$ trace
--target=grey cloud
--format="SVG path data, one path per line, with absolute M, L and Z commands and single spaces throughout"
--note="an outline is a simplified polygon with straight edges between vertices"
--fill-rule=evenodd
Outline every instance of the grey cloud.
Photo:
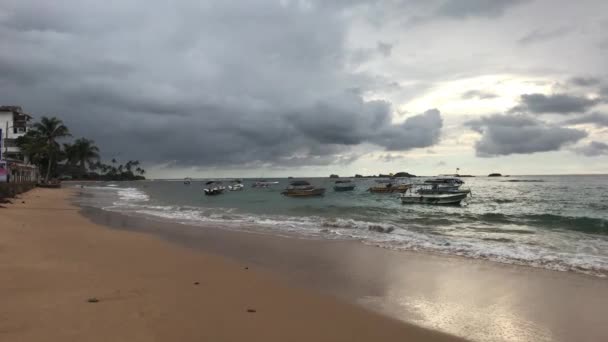
M 490 99 L 498 97 L 498 95 L 493 93 L 480 90 L 470 90 L 462 94 L 462 98 L 465 99 L 477 99 L 481 100 Z
M 567 34 L 573 31 L 573 27 L 558 27 L 558 28 L 546 30 L 542 29 L 536 29 L 530 32 L 518 40 L 518 43 L 524 45 L 537 43 L 546 41 L 562 37 Z
M 580 116 L 566 121 L 565 120 L 564 124 L 574 125 L 579 124 L 592 124 L 599 128 L 600 127 L 608 127 L 608 115 L 603 113 L 598 112 L 594 112 L 589 114 Z
M 586 97 L 566 94 L 557 94 L 547 95 L 536 93 L 534 94 L 525 94 L 520 96 L 520 105 L 519 105 L 512 109 L 512 112 L 524 112 L 526 111 L 537 114 L 551 113 L 560 114 L 581 113 L 586 111 L 600 102 L 600 99 L 591 99 Z
M 519 154 L 526 154 L 559 150 L 563 146 L 567 144 L 576 142 L 588 135 L 585 131 L 561 127 L 547 124 L 530 117 L 523 115 L 508 115 L 496 114 L 491 116 L 487 116 L 480 119 L 467 122 L 466 125 L 478 132 L 482 133 L 482 137 L 475 145 L 476 155 L 480 157 L 492 157 L 504 155 Z
M 401 155 L 394 155 L 396 154 L 386 153 L 388 154 L 383 154 L 377 157 L 378 160 L 385 163 L 389 163 L 405 159 L 405 157 Z
M 356 145 L 366 142 L 378 145 L 390 150 L 406 150 L 431 146 L 438 142 L 443 122 L 439 111 L 435 109 L 428 110 L 424 113 L 408 117 L 403 123 L 395 125 L 391 124 L 390 105 L 384 101 L 377 101 L 363 102 L 362 100 L 344 101 L 336 100 L 330 103 L 320 103 L 309 109 L 305 116 L 301 111 L 292 115 L 289 120 L 294 130 L 316 141 L 327 144 Z
M 84 2 L 63 0 L 62 4 L 31 0 L 0 4 L 0 13 L 7 13 L 8 19 L 0 21 L 0 95 L 37 116 L 56 115 L 63 119 L 76 136 L 88 136 L 99 144 L 105 157 L 137 158 L 152 163 L 170 162 L 174 166 L 195 165 L 206 167 L 241 165 L 293 167 L 351 162 L 359 157 L 356 145 L 372 143 L 385 150 L 404 150 L 432 145 L 438 141 L 442 122 L 439 111 L 432 111 L 411 117 L 402 124 L 391 124 L 391 103 L 380 101 L 365 101 L 362 95 L 375 75 L 349 72 L 345 66 L 351 52 L 346 47 L 347 28 L 340 8 L 330 7 L 303 8 L 296 2 L 285 3 L 275 2 L 182 1 L 171 5 L 141 0 L 124 0 L 95 12 Z M 389 44 L 380 42 L 372 49 L 378 55 L 392 52 Z
M 441 130 L 443 123 L 440 113 L 437 109 L 431 109 L 421 114 L 408 117 L 402 124 L 387 126 L 383 129 L 377 131 L 370 137 L 369 141 L 373 143 L 384 147 L 388 150 L 400 151 L 431 146 L 435 144 L 439 141 Z
M 608 155 L 608 144 L 596 141 L 593 141 L 589 143 L 589 144 L 579 148 L 573 150 L 576 152 L 582 154 L 586 156 L 593 157 L 597 156 Z
M 389 57 L 390 56 L 392 52 L 393 46 L 392 44 L 386 43 L 379 41 L 377 44 L 377 49 L 380 54 L 385 57 Z
M 489 17 L 491 18 L 498 17 L 504 14 L 508 8 L 528 2 L 528 0 L 495 0 L 491 1 L 483 0 L 447 0 L 437 9 L 436 13 L 445 16 L 459 18 L 463 18 L 477 16 Z
M 594 77 L 582 77 L 578 76 L 580 77 L 574 77 L 569 80 L 570 83 L 575 85 L 578 86 L 585 87 L 596 86 L 600 84 L 601 83 L 601 79 Z

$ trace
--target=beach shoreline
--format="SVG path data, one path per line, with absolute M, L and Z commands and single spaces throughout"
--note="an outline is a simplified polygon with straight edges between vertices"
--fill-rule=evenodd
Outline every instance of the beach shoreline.
M 18 197 L 0 211 L 0 296 L 3 304 L 0 308 L 0 338 L 12 341 L 151 341 L 239 341 L 359 341 L 382 340 L 457 341 L 455 337 L 395 320 L 328 296 L 289 286 L 271 274 L 217 255 L 196 251 L 171 244 L 153 235 L 106 228 L 79 214 L 80 209 L 69 202 L 73 189 L 35 189 Z
M 159 340 L 239 340 L 298 340 L 301 336 L 290 336 L 291 330 L 327 322 L 317 322 L 318 313 L 341 308 L 341 319 L 302 339 L 319 341 L 412 339 L 421 341 L 458 340 L 457 335 L 475 341 L 604 341 L 608 336 L 604 313 L 608 281 L 593 276 L 426 253 L 393 251 L 352 241 L 315 240 L 173 224 L 73 204 L 77 196 L 90 196 L 77 189 L 48 190 L 37 189 L 21 196 L 5 209 L 0 209 L 0 227 L 9 226 L 7 231 L 0 230 L 0 254 L 5 262 L 0 273 L 1 293 L 10 298 L 8 307 L 0 309 L 0 332 L 14 340 L 45 340 L 51 325 L 71 325 L 60 319 L 75 319 L 76 327 L 52 332 L 58 341 L 86 336 L 86 340 L 148 340 L 153 337 Z M 191 319 L 200 315 L 213 322 L 230 319 L 235 327 L 244 325 L 247 334 L 238 336 L 232 331 L 205 327 L 205 332 L 199 331 L 201 323 Z M 273 309 L 283 309 L 295 302 L 287 309 L 291 316 L 294 304 L 298 312 L 297 324 Z M 272 307 L 271 316 L 251 326 L 248 316 L 268 311 Z M 227 304 L 218 302 L 217 295 L 226 296 L 226 291 L 243 292 Z M 91 326 L 91 319 L 101 319 L 114 335 Z M 148 327 L 159 323 L 161 316 L 173 322 L 160 330 Z M 102 313 L 90 312 L 90 306 L 100 304 L 112 306 Z M 292 327 L 281 332 L 265 331 L 278 324 Z M 219 274 L 217 281 L 207 284 L 210 269 Z M 183 291 L 177 302 L 168 299 L 176 290 Z M 119 317 L 128 317 L 128 324 L 110 316 L 113 309 Z M 46 273 L 40 275 L 25 271 L 31 266 Z M 364 327 L 366 334 L 353 333 L 353 326 Z M 214 313 L 195 307 L 199 300 Z M 88 296 L 95 296 L 101 303 L 86 303 Z M 199 292 L 213 290 L 213 299 Z M 275 298 L 276 289 L 287 298 Z M 82 258 L 93 251 L 94 259 Z M 68 255 L 80 260 L 75 265 Z M 59 269 L 59 277 L 49 273 Z M 59 317 L 49 317 L 50 313 L 60 313 Z M 244 312 L 251 306 L 256 313 Z M 41 248 L 45 253 L 31 253 Z M 188 325 L 188 334 L 181 332 Z M 35 322 L 47 323 L 39 327 Z
M 82 213 L 98 224 L 116 229 L 153 234 L 171 242 L 196 250 L 217 255 L 264 270 L 279 277 L 293 287 L 321 292 L 381 313 L 396 319 L 478 341 L 542 341 L 603 340 L 607 338 L 606 319 L 602 313 L 608 302 L 603 294 L 608 291 L 608 281 L 604 278 L 573 272 L 565 272 L 452 255 L 414 251 L 392 250 L 354 240 L 330 240 L 260 231 L 253 227 L 223 227 L 212 224 L 192 226 L 154 217 L 129 214 L 85 206 Z M 91 192 L 83 191 L 82 196 L 91 196 Z

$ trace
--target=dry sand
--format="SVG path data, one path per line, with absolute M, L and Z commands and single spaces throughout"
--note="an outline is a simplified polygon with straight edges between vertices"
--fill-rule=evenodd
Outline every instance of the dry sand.
M 459 341 L 457 338 L 397 321 L 330 297 L 290 287 L 274 276 L 221 257 L 180 247 L 146 234 L 108 229 L 93 223 L 79 214 L 78 209 L 69 203 L 70 190 L 34 189 L 0 210 L 0 341 L 273 341 Z M 96 298 L 99 302 L 89 303 L 88 298 Z

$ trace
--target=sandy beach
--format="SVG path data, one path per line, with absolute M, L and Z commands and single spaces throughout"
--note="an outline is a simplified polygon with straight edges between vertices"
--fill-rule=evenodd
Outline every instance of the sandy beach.
M 355 240 L 332 240 L 303 237 L 299 235 L 262 232 L 256 225 L 241 224 L 237 229 L 217 224 L 181 224 L 172 220 L 156 219 L 147 216 L 99 209 L 99 202 L 107 193 L 84 189 L 78 191 L 75 201 L 83 206 L 82 214 L 97 224 L 122 231 L 148 233 L 173 243 L 198 251 L 225 257 L 239 264 L 270 274 L 291 287 L 325 294 L 378 312 L 394 319 L 476 341 L 608 341 L 608 319 L 605 314 L 608 303 L 608 282 L 605 278 L 572 272 L 560 272 L 540 268 L 493 262 L 486 260 L 417 251 L 393 250 Z M 111 197 L 109 204 L 117 200 Z
M 110 229 L 92 222 L 78 213 L 80 209 L 69 203 L 70 190 L 36 189 L 20 196 L 0 211 L 0 340 L 9 341 L 360 341 L 458 341 L 455 337 L 395 320 L 328 296 L 287 285 L 284 281 L 267 272 L 223 257 L 178 246 L 148 234 Z

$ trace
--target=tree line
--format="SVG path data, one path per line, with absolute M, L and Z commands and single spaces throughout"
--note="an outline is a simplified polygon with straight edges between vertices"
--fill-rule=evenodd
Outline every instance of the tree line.
M 37 165 L 44 176 L 44 182 L 48 183 L 52 178 L 66 177 L 74 179 L 103 180 L 143 180 L 146 171 L 140 167 L 140 162 L 136 160 L 129 160 L 122 165 L 114 157 L 108 165 L 101 162 L 100 151 L 93 141 L 85 138 L 79 138 L 71 142 L 61 144 L 60 141 L 72 136 L 67 126 L 59 119 L 55 117 L 42 117 L 39 122 L 34 123 L 24 136 L 19 137 L 16 142 L 22 153 L 27 156 L 32 164 Z

